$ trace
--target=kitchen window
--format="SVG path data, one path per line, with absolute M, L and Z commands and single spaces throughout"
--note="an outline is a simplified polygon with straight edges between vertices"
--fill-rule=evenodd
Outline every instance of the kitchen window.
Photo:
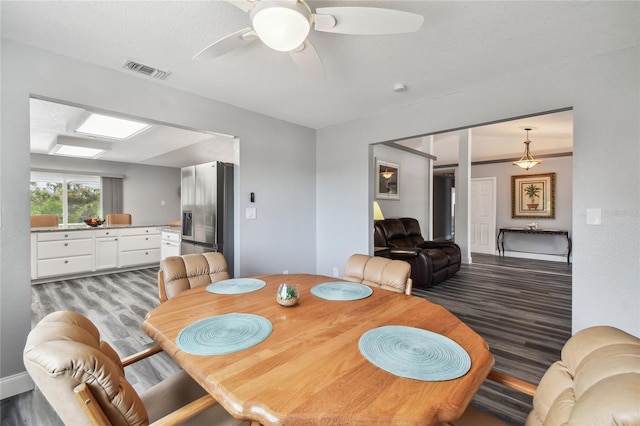
M 59 223 L 65 226 L 83 224 L 84 219 L 91 217 L 102 217 L 101 189 L 101 181 L 100 176 L 79 175 L 64 174 L 45 172 L 32 172 L 30 181 L 31 215 L 46 214 L 58 214 Z

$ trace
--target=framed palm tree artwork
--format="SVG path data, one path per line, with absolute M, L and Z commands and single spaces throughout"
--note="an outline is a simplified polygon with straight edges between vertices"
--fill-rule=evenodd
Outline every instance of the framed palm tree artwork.
M 512 202 L 512 218 L 555 218 L 555 173 L 545 173 L 547 174 L 525 175 L 511 176 Z

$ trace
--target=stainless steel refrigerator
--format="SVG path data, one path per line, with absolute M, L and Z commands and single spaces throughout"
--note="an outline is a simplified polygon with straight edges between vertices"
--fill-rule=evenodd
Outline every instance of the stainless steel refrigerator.
M 229 273 L 233 276 L 234 261 L 233 230 L 233 164 L 220 162 L 212 162 L 181 168 L 181 223 L 182 229 L 181 254 L 200 253 L 215 251 L 223 253 L 227 261 Z

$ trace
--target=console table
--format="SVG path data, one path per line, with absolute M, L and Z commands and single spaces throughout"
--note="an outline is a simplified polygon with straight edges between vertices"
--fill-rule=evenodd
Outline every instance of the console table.
M 505 252 L 504 245 L 504 234 L 507 233 L 535 234 L 538 235 L 562 235 L 566 237 L 567 241 L 567 263 L 571 262 L 570 261 L 570 256 L 571 252 L 572 244 L 568 231 L 564 230 L 531 229 L 523 228 L 501 228 L 498 233 L 496 241 L 499 256 L 502 250 L 503 257 Z

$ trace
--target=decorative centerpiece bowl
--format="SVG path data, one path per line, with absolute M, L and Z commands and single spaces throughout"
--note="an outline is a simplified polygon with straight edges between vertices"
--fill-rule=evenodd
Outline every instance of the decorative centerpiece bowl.
M 88 226 L 95 227 L 101 226 L 104 222 L 104 219 L 100 218 L 88 218 L 84 220 L 84 223 L 88 225 Z
M 298 304 L 300 298 L 298 289 L 299 288 L 295 285 L 294 285 L 284 283 L 280 284 L 276 295 L 276 299 L 279 304 L 283 306 L 293 306 Z

